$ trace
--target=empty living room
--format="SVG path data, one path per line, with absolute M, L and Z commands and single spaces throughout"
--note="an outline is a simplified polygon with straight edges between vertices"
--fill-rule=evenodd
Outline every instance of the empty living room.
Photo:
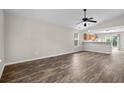
M 123 83 L 124 81 L 124 9 L 0 9 L 0 82 L 3 83 Z

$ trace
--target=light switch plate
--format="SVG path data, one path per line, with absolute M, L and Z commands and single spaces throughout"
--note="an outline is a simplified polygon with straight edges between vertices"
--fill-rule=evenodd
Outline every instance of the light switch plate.
M 0 61 L 1 62 L 2 62 L 1 58 Z

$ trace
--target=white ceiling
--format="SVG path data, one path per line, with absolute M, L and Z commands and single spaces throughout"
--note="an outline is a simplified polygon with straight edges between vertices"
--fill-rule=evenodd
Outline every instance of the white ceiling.
M 75 24 L 76 24 L 81 21 L 81 20 L 83 16 L 83 9 L 9 9 L 4 11 L 6 12 L 4 13 L 15 15 L 25 16 L 27 17 L 36 19 L 48 22 L 54 24 L 62 26 L 71 27 L 71 28 L 75 26 Z M 121 15 L 124 14 L 124 10 L 122 9 L 88 9 L 87 12 L 87 16 L 90 17 L 94 17 L 98 22 L 95 24 L 93 25 L 96 25 L 107 20 L 109 20 L 116 17 Z
M 94 30 L 96 31 L 92 30 L 91 32 L 97 34 L 110 33 L 111 33 L 124 32 L 124 26 L 116 26 L 118 27 L 113 27 L 102 29 Z M 89 29 L 89 31 L 90 31 L 90 30 Z

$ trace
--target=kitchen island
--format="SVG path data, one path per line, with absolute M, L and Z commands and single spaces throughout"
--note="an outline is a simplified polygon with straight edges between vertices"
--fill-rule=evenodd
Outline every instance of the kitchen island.
M 86 51 L 96 52 L 103 53 L 111 54 L 112 52 L 112 48 L 111 43 L 105 42 L 89 41 L 83 41 L 82 43 L 83 47 L 83 50 Z

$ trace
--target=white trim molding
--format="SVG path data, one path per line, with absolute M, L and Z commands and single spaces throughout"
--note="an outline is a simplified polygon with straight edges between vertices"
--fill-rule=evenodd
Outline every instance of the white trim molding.
M 4 64 L 1 71 L 0 72 L 0 79 L 1 79 L 4 69 L 6 65 L 7 64 Z
M 53 55 L 41 57 L 29 59 L 22 60 L 11 62 L 5 64 L 6 66 L 14 64 L 27 62 L 30 61 L 42 59 L 46 58 L 55 57 L 68 54 L 79 52 L 83 51 L 84 50 L 80 50 L 78 51 L 74 51 L 63 53 Z

